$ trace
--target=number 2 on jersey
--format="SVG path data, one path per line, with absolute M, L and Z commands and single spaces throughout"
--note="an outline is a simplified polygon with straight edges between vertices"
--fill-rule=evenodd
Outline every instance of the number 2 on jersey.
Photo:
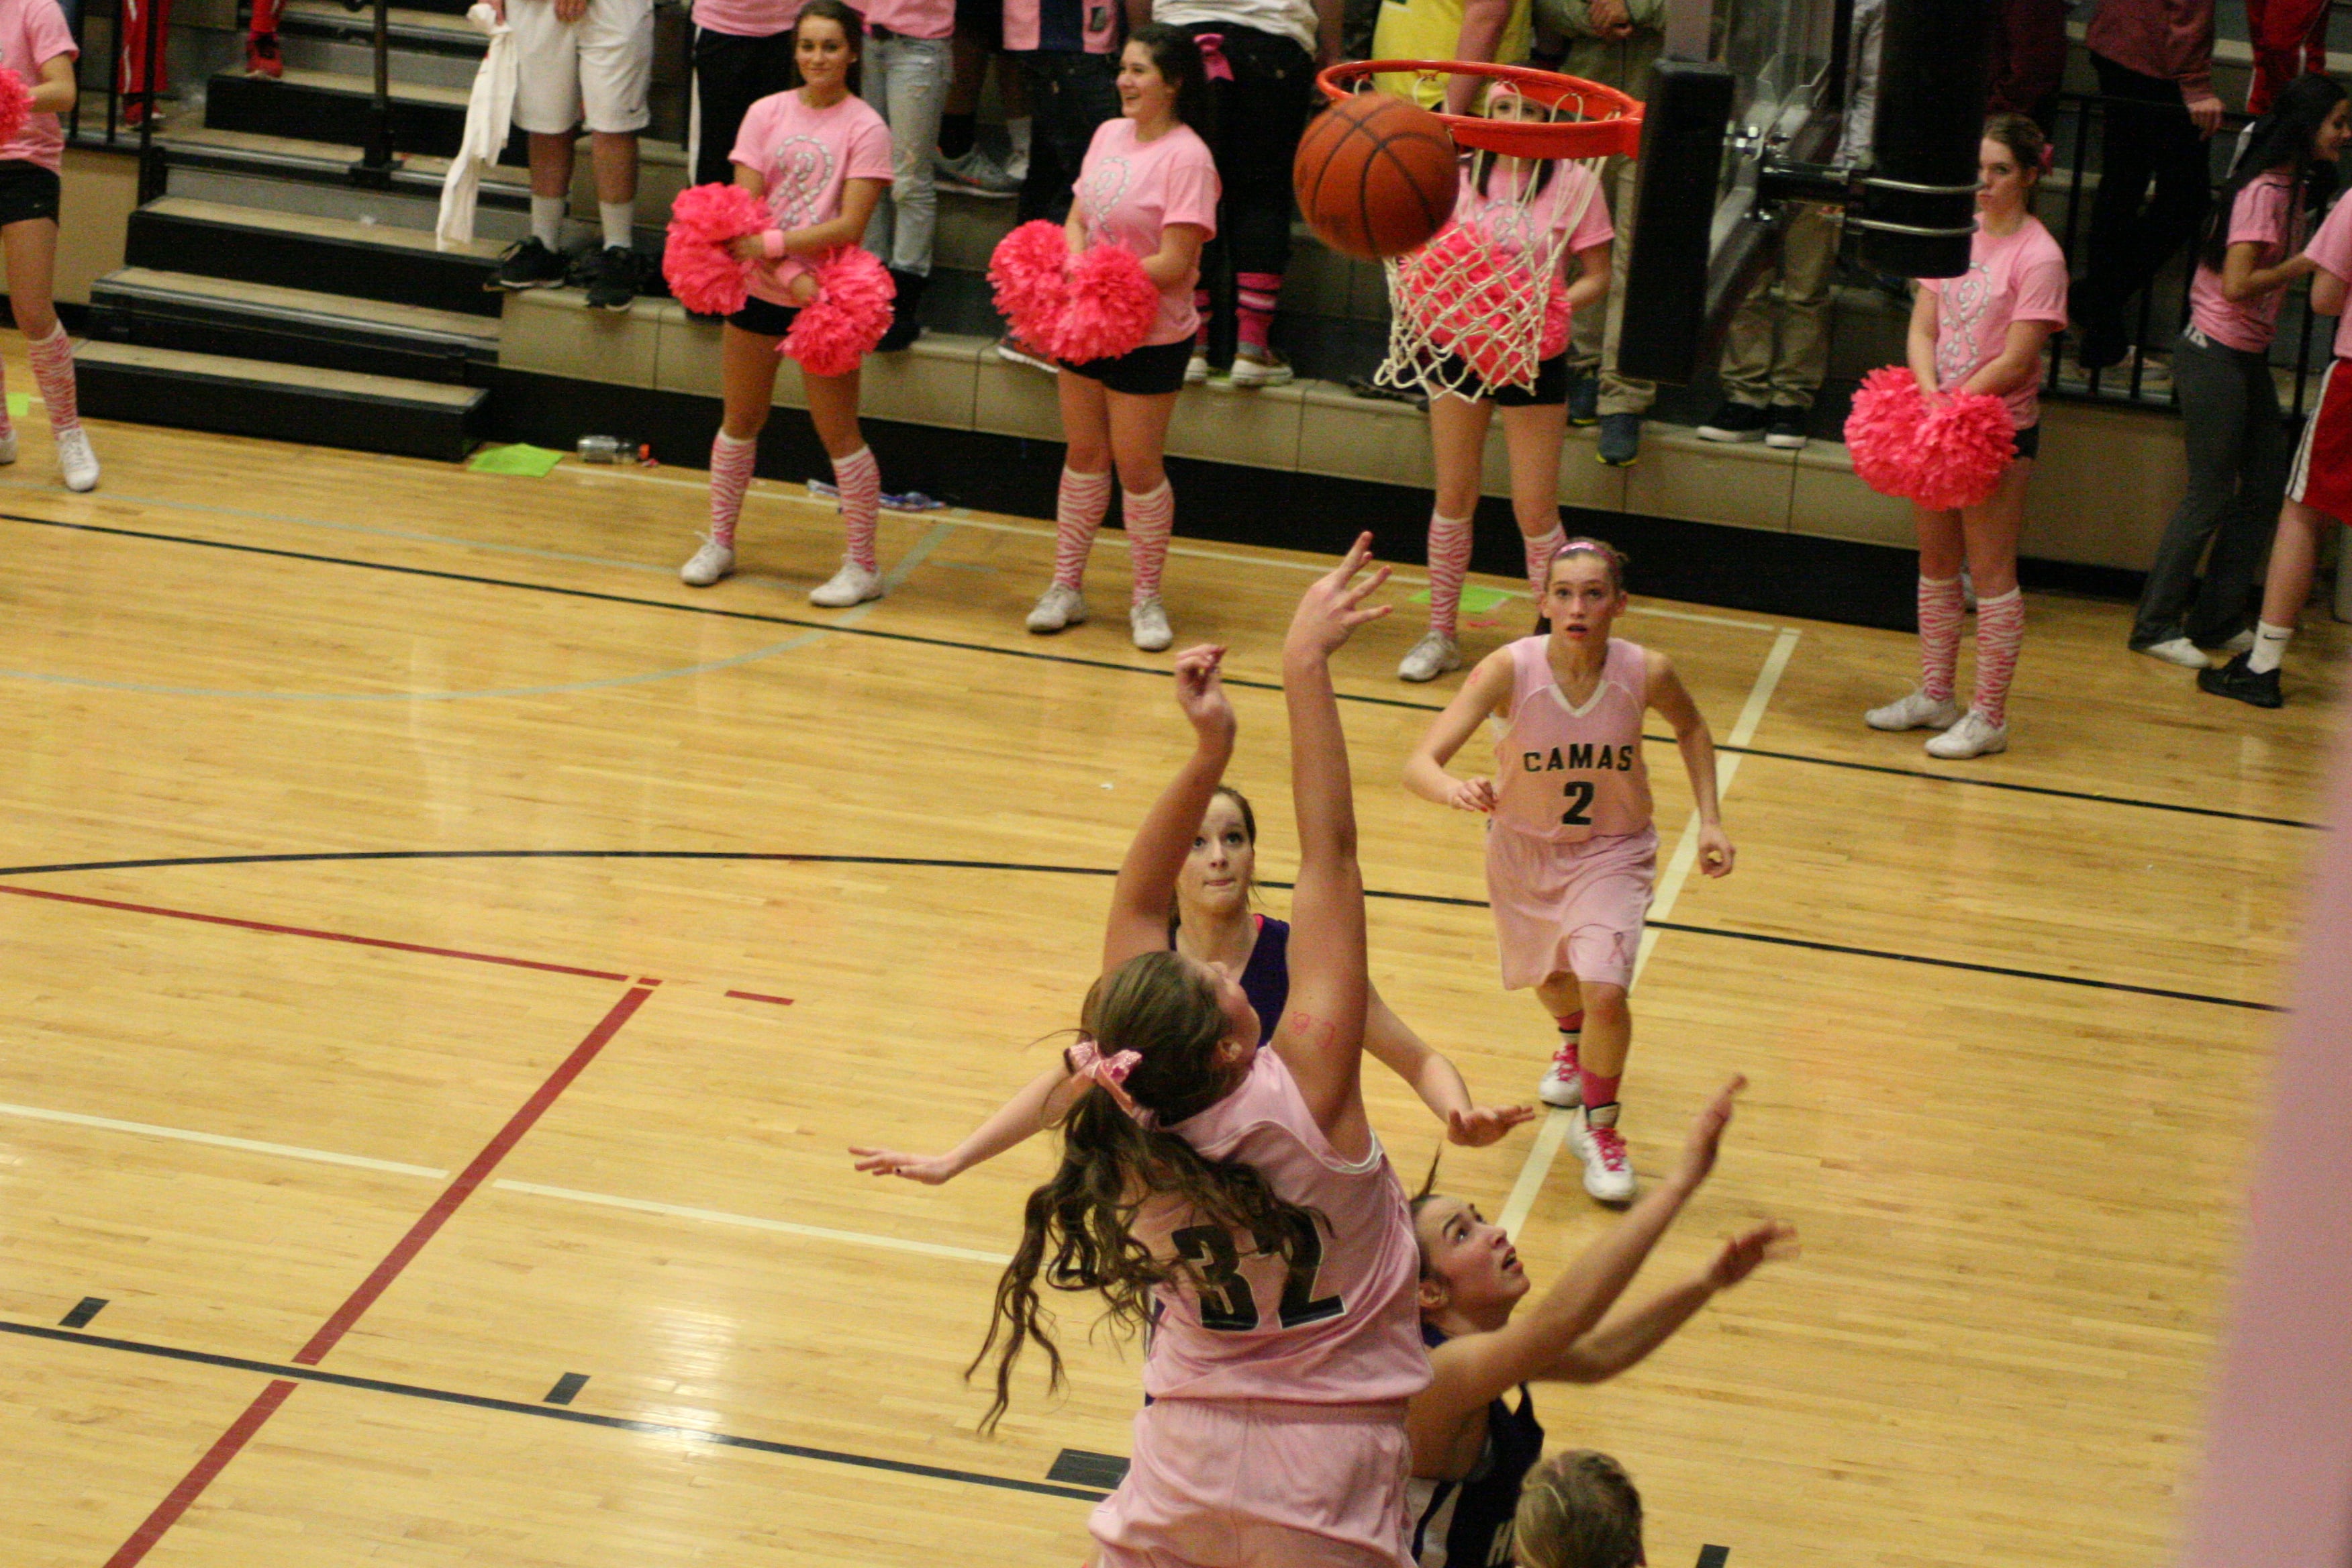
M 1181 1257 L 1195 1266 L 1200 1279 L 1200 1314 L 1203 1327 L 1216 1331 L 1244 1332 L 1258 1329 L 1262 1318 L 1249 1281 L 1240 1274 L 1240 1258 L 1231 1233 L 1216 1226 L 1193 1226 L 1176 1230 L 1171 1239 Z M 1318 1298 L 1313 1294 L 1323 1255 L 1321 1237 L 1311 1216 L 1301 1215 L 1293 1223 L 1297 1244 L 1295 1256 L 1286 1268 L 1276 1317 L 1281 1328 L 1291 1329 L 1342 1315 L 1346 1309 L 1340 1295 Z
M 1591 818 L 1587 814 L 1596 794 L 1595 784 L 1590 780 L 1574 779 L 1564 782 L 1563 795 L 1570 804 L 1560 818 L 1563 826 L 1583 826 L 1591 825 Z

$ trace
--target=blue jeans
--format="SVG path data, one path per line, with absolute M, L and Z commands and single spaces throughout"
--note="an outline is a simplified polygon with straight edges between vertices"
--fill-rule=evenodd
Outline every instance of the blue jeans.
M 864 98 L 888 123 L 892 138 L 893 184 L 877 205 L 864 238 L 865 247 L 896 271 L 928 277 L 931 264 L 938 206 L 933 163 L 943 105 L 951 75 L 951 40 L 915 38 L 879 33 L 868 35 L 861 62 Z

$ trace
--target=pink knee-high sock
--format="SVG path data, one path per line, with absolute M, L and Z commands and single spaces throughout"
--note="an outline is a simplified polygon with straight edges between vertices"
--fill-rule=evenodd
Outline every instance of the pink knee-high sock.
M 880 489 L 878 467 L 869 448 L 862 446 L 856 453 L 831 459 L 846 533 L 846 553 L 850 561 L 866 573 L 878 572 L 876 550 Z
M 1958 649 L 1965 611 L 1960 579 L 1935 580 L 1922 576 L 1917 583 L 1917 616 L 1920 642 L 1921 689 L 1930 700 L 1949 700 L 1954 693 Z
M 0 438 L 13 432 L 13 422 L 8 414 L 5 395 L 5 369 L 0 369 Z
M 757 452 L 757 439 L 738 440 L 722 430 L 716 435 L 710 455 L 710 537 L 714 543 L 731 550 L 741 508 L 754 468 Z
M 1283 280 L 1282 273 L 1236 272 L 1236 327 L 1238 342 L 1264 351 L 1267 348 L 1271 323 L 1278 307 Z
M 28 356 L 55 433 L 79 428 L 77 389 L 73 356 L 69 337 L 60 322 L 47 338 L 28 342 Z
M 1066 467 L 1062 471 L 1057 496 L 1054 584 L 1075 592 L 1080 589 L 1093 540 L 1107 512 L 1113 484 L 1111 472 L 1083 473 Z
M 1615 1107 L 1618 1102 L 1622 1074 L 1605 1077 L 1580 1065 L 1581 1100 L 1588 1113 Z M 1612 1114 L 1605 1118 L 1595 1118 L 1604 1125 L 1614 1125 L 1616 1118 Z
M 1172 487 L 1166 479 L 1156 489 L 1139 494 L 1127 491 L 1123 500 L 1124 521 L 1129 542 L 1133 579 L 1132 602 L 1138 605 L 1160 596 L 1161 574 L 1171 537 L 1174 508 Z
M 1568 542 L 1564 528 L 1556 523 L 1548 532 L 1537 538 L 1522 534 L 1527 572 L 1531 590 L 1540 614 L 1544 600 L 1550 561 L 1559 549 Z
M 1995 597 L 1979 597 L 1978 608 L 1976 676 L 1972 707 L 1995 726 L 2005 725 L 2005 705 L 2023 636 L 2026 616 L 2021 590 L 2014 589 Z
M 1431 519 L 1427 553 L 1430 580 L 1430 629 L 1449 637 L 1456 636 L 1459 601 L 1472 551 L 1472 520 L 1450 518 L 1433 511 Z

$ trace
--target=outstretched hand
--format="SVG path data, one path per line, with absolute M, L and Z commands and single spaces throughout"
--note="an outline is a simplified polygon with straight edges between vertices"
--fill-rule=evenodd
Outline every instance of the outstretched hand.
M 1231 741 L 1236 730 L 1236 717 L 1220 679 L 1221 660 L 1227 648 L 1220 645 L 1201 645 L 1181 651 L 1175 661 L 1176 702 L 1202 739 Z
M 1672 1179 L 1686 1194 L 1700 1185 L 1709 1174 L 1717 1160 L 1721 1139 L 1731 1120 L 1736 1098 L 1747 1086 L 1745 1075 L 1735 1075 L 1699 1115 L 1687 1133 L 1680 1166 Z
M 1324 658 L 1345 644 L 1355 628 L 1389 614 L 1392 605 L 1364 607 L 1363 601 L 1388 581 L 1391 569 L 1379 565 L 1360 582 L 1355 580 L 1371 560 L 1372 534 L 1361 533 L 1338 567 L 1311 584 L 1301 599 L 1286 640 L 1286 654 L 1301 653 Z
M 1738 1285 L 1764 1262 L 1793 1258 L 1801 1255 L 1795 1226 L 1774 1219 L 1726 1240 L 1706 1273 L 1708 1285 L 1717 1291 Z
M 1505 1107 L 1475 1106 L 1466 1111 L 1457 1110 L 1448 1112 L 1446 1139 L 1452 1143 L 1466 1147 L 1484 1147 L 1497 1142 L 1510 1131 L 1533 1120 L 1537 1112 L 1529 1105 Z
M 927 1156 L 874 1148 L 852 1146 L 848 1152 L 858 1157 L 855 1167 L 858 1172 L 880 1175 L 896 1175 L 930 1185 L 943 1184 L 961 1172 L 950 1155 Z

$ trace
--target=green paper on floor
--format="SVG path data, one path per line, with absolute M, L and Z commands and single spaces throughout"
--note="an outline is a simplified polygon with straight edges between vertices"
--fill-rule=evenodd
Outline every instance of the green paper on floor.
M 1463 611 L 1474 615 L 1480 615 L 1493 610 L 1517 595 L 1508 592 L 1476 585 L 1465 584 L 1461 593 L 1460 606 Z M 1409 603 L 1428 604 L 1430 597 L 1429 591 L 1425 588 L 1410 596 Z
M 483 449 L 470 460 L 468 467 L 472 471 L 537 478 L 545 476 L 562 460 L 563 453 L 526 444 L 514 444 Z
M 6 394 L 6 412 L 11 419 L 25 416 L 28 414 L 31 401 L 28 394 L 10 392 Z

